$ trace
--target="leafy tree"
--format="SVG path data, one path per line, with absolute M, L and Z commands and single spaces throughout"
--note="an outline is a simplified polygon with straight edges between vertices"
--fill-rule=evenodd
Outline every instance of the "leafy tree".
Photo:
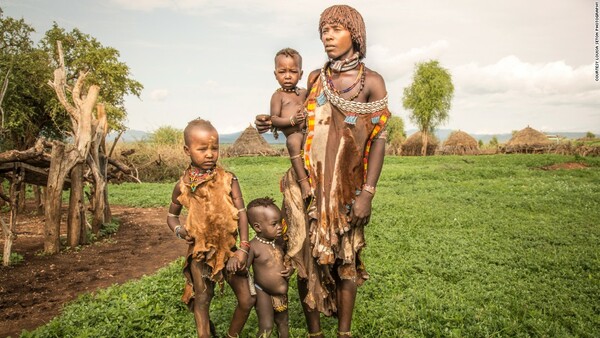
M 451 75 L 448 70 L 440 66 L 437 60 L 417 63 L 413 78 L 412 84 L 404 89 L 403 104 L 404 108 L 412 110 L 410 120 L 417 125 L 422 134 L 423 139 L 422 146 L 422 155 L 426 156 L 427 143 L 428 135 L 434 132 L 436 127 L 446 122 L 449 118 L 448 113 L 451 107 L 451 101 L 453 96 L 454 88 L 452 82 Z
M 72 83 L 79 75 L 80 70 L 89 72 L 85 82 L 85 87 L 94 84 L 99 85 L 101 89 L 98 103 L 104 103 L 110 130 L 125 130 L 126 110 L 124 106 L 124 96 L 131 95 L 139 96 L 143 88 L 142 84 L 131 78 L 130 69 L 126 64 L 118 60 L 119 52 L 114 48 L 104 46 L 96 39 L 76 28 L 69 32 L 54 23 L 51 29 L 47 31 L 40 44 L 42 49 L 51 56 L 52 62 L 51 66 L 54 70 L 59 64 L 59 57 L 57 53 L 56 42 L 61 40 L 64 56 L 68 84 Z M 53 115 L 60 115 L 60 121 L 67 121 L 66 113 L 55 101 Z
M 494 147 L 494 148 L 498 147 L 499 143 L 497 136 L 494 135 L 490 140 L 489 143 L 490 147 Z
M 404 122 L 402 118 L 398 116 L 392 116 L 389 120 L 386 127 L 388 132 L 388 143 L 392 142 L 392 140 L 398 139 L 402 140 L 406 138 L 406 134 L 404 128 Z
M 596 138 L 595 134 L 590 131 L 588 131 L 585 136 L 585 138 L 593 139 Z
M 150 135 L 150 141 L 156 144 L 161 145 L 183 145 L 183 131 L 179 129 L 174 128 L 170 126 L 161 126 Z
M 39 135 L 50 136 L 57 136 L 58 131 L 51 118 L 47 113 L 48 105 L 54 94 L 51 88 L 45 84 L 52 76 L 52 71 L 49 66 L 47 56 L 43 51 L 35 48 L 30 36 L 34 29 L 22 19 L 18 20 L 8 17 L 4 17 L 0 8 L 0 95 L 0 104 L 1 110 L 0 133 L 3 149 L 24 149 L 32 146 Z
M 483 140 L 479 139 L 478 142 L 478 144 L 479 148 L 483 148 L 484 144 Z

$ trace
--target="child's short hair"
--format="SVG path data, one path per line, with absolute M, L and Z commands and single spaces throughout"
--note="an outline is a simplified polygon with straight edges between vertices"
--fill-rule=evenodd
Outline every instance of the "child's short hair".
M 196 119 L 189 121 L 183 132 L 185 145 L 189 145 L 189 137 L 190 131 L 196 128 L 198 128 L 206 130 L 215 130 L 216 132 L 216 128 L 212 125 L 210 121 L 202 119 L 203 118 L 196 118 Z
M 275 201 L 273 198 L 266 196 L 268 197 L 257 198 L 248 203 L 247 208 L 248 222 L 252 225 L 254 220 L 254 216 L 255 216 L 253 212 L 251 212 L 252 209 L 258 207 L 268 207 L 272 206 L 279 210 L 279 209 L 275 203 Z
M 322 29 L 325 24 L 340 24 L 350 31 L 352 41 L 356 51 L 359 53 L 359 58 L 362 59 L 366 57 L 366 30 L 364 21 L 360 13 L 355 9 L 347 5 L 334 5 L 324 10 L 320 17 L 319 26 L 319 36 L 322 37 Z
M 298 59 L 298 65 L 302 70 L 302 57 L 299 52 L 292 48 L 287 47 L 289 48 L 284 48 L 277 52 L 274 59 L 275 63 L 277 62 L 277 57 L 281 55 Z

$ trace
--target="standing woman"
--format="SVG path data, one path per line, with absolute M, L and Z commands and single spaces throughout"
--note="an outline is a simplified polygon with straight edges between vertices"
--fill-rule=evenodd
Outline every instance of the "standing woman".
M 384 80 L 378 73 L 366 67 L 362 61 L 366 55 L 366 32 L 363 19 L 359 12 L 347 5 L 337 5 L 328 8 L 320 15 L 319 34 L 329 61 L 320 69 L 313 71 L 309 76 L 307 89 L 309 93 L 306 103 L 307 127 L 303 150 L 305 163 L 314 197 L 309 206 L 305 205 L 293 170 L 289 170 L 282 180 L 281 184 L 284 195 L 284 217 L 288 226 L 288 260 L 298 271 L 298 286 L 304 312 L 307 321 L 309 337 L 323 337 L 320 325 L 320 313 L 338 316 L 338 337 L 350 337 L 352 316 L 358 287 L 369 277 L 359 255 L 365 244 L 364 227 L 370 220 L 372 202 L 381 170 L 385 151 L 386 123 L 390 115 L 387 105 L 388 98 Z M 257 118 L 256 123 L 258 131 L 265 131 L 270 125 L 270 120 Z

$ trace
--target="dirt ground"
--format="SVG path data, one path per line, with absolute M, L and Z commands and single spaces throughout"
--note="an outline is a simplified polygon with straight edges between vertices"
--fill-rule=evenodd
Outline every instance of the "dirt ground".
M 546 170 L 570 170 L 583 169 L 587 168 L 586 164 L 574 162 L 568 162 L 566 163 L 559 163 L 542 167 L 539 169 Z
M 117 233 L 108 238 L 84 247 L 80 250 L 67 250 L 55 255 L 40 255 L 43 251 L 43 217 L 31 215 L 29 209 L 19 216 L 16 230 L 18 238 L 14 242 L 13 251 L 23 256 L 24 260 L 16 266 L 6 267 L 0 266 L 0 337 L 17 337 L 23 329 L 31 330 L 46 323 L 59 314 L 63 305 L 81 294 L 151 274 L 186 253 L 185 243 L 175 237 L 165 224 L 166 208 L 154 208 L 146 209 L 112 206 L 113 216 L 119 219 L 121 224 Z M 0 239 L 0 247 L 3 248 L 4 241 Z

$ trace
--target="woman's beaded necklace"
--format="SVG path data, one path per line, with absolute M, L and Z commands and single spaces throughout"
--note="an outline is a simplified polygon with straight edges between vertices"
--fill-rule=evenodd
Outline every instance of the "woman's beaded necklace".
M 347 88 L 340 91 L 336 89 L 333 83 L 331 71 L 331 67 L 327 67 L 326 76 L 327 87 L 339 96 L 350 91 L 355 88 L 358 83 L 360 83 L 360 87 L 359 87 L 358 91 L 346 100 L 352 101 L 357 98 L 362 91 L 364 87 L 365 79 L 365 73 L 364 67 L 365 69 L 364 63 L 360 62 L 358 64 L 360 65 L 359 72 L 353 84 Z

